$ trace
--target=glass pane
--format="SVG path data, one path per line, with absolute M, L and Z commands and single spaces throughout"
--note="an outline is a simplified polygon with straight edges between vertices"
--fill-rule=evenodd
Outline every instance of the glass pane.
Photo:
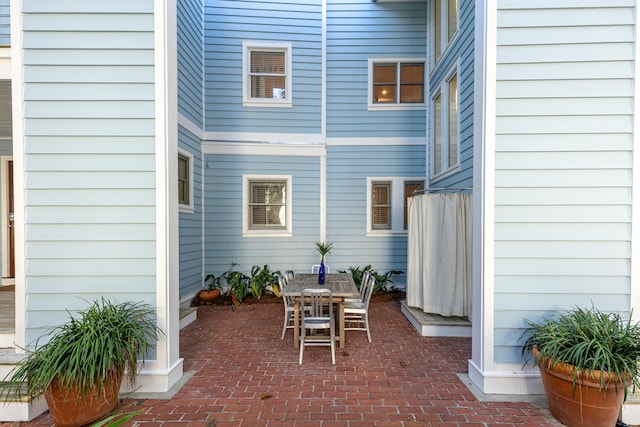
M 179 156 L 178 157 L 178 177 L 182 179 L 187 179 L 188 177 L 188 161 L 185 157 Z
M 395 103 L 396 101 L 395 86 L 387 85 L 376 85 L 373 89 L 373 103 Z
M 284 90 L 285 86 L 285 77 L 258 76 L 251 76 L 251 98 L 274 98 L 274 89 L 279 89 Z
M 452 37 L 457 30 L 457 0 L 448 0 L 448 41 L 451 41 Z
M 377 64 L 374 65 L 373 76 L 374 84 L 396 84 L 396 64 Z
M 285 52 L 275 52 L 251 51 L 251 73 L 272 74 L 285 74 Z
M 374 229 L 390 229 L 390 222 L 389 207 L 373 207 L 373 223 L 372 225 Z
M 404 201 L 405 199 L 404 210 L 404 229 L 407 230 L 408 228 L 408 199 L 413 196 L 414 192 L 422 189 L 424 185 L 423 182 L 405 182 L 405 194 Z
M 400 80 L 402 84 L 411 84 L 409 83 L 418 84 L 423 84 L 424 80 L 424 64 L 405 64 L 401 66 L 401 75 Z
M 454 76 L 449 83 L 449 151 L 448 166 L 450 167 L 455 166 L 458 162 L 458 99 L 457 76 Z
M 250 186 L 251 191 L 250 210 L 251 229 L 264 228 L 285 228 L 286 222 L 286 182 L 268 181 L 263 182 L 252 182 Z
M 441 97 L 439 94 L 434 100 L 434 115 L 433 130 L 434 140 L 433 173 L 438 174 L 442 171 L 441 158 L 442 145 L 441 124 Z
M 372 228 L 377 229 L 391 229 L 391 208 L 390 203 L 391 197 L 390 193 L 391 191 L 391 187 L 390 183 L 374 183 L 372 186 Z
M 423 85 L 402 85 L 400 91 L 400 103 L 424 103 L 424 89 Z

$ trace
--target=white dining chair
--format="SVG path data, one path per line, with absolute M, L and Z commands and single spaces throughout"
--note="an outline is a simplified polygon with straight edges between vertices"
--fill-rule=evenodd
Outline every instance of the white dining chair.
M 320 266 L 320 264 L 316 264 L 311 266 L 311 273 L 313 274 L 317 274 L 319 270 Z M 330 268 L 328 264 L 325 264 L 325 272 L 326 274 L 330 274 Z
M 364 296 L 368 281 L 370 276 L 370 272 L 366 269 L 362 274 L 359 287 L 359 295 L 355 297 L 345 297 L 344 300 L 345 303 L 364 302 Z
M 345 331 L 366 331 L 369 343 L 372 343 L 369 325 L 369 305 L 372 293 L 375 286 L 375 277 L 370 275 L 367 282 L 362 284 L 361 287 L 365 285 L 364 298 L 361 302 L 349 302 L 344 304 Z
M 287 329 L 294 329 L 294 324 L 295 302 L 293 297 L 289 296 L 282 295 L 283 302 L 284 306 L 284 321 L 281 339 L 284 339 Z M 279 285 L 281 293 L 286 287 L 288 283 L 285 276 L 279 276 Z
M 330 346 L 331 350 L 331 354 L 332 364 L 335 365 L 335 322 L 332 292 L 328 289 L 304 289 L 301 294 L 301 298 L 305 303 L 305 310 L 301 315 L 300 347 L 299 360 L 300 365 L 303 360 L 304 348 L 308 346 Z M 321 335 L 322 331 L 326 332 Z

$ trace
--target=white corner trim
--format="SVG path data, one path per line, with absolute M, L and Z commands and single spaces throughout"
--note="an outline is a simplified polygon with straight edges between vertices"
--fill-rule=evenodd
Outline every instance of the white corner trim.
M 185 116 L 179 113 L 178 114 L 178 125 L 181 126 L 194 135 L 200 139 L 204 139 L 204 133 L 202 129 Z

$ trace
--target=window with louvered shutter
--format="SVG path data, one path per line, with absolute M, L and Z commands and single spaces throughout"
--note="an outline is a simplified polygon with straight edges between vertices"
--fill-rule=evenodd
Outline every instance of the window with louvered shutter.
M 12 139 L 12 108 L 11 85 L 11 80 L 0 80 L 0 139 Z
M 387 182 L 374 182 L 372 185 L 372 229 L 391 229 L 391 183 Z

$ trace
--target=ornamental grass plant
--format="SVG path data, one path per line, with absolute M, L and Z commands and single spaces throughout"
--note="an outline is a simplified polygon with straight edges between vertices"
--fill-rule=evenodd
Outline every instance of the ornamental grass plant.
M 620 380 L 625 389 L 630 386 L 636 387 L 640 385 L 638 377 L 638 364 L 640 360 L 640 325 L 622 317 L 617 313 L 604 312 L 595 308 L 587 309 L 577 307 L 573 309 L 561 312 L 557 318 L 536 322 L 525 320 L 527 327 L 521 336 L 523 356 L 526 364 L 531 361 L 531 352 L 535 347 L 541 354 L 533 361 L 538 367 L 545 359 L 552 365 L 562 362 L 576 367 L 573 373 L 574 388 L 579 378 L 596 378 L 595 371 L 606 371 L 611 375 L 599 375 L 600 390 L 606 386 L 607 382 Z
M 68 389 L 76 387 L 83 395 L 96 384 L 100 390 L 113 372 L 125 376 L 130 384 L 134 384 L 138 371 L 139 364 L 152 349 L 163 334 L 156 324 L 156 310 L 145 304 L 137 302 L 114 303 L 103 298 L 94 302 L 76 318 L 72 316 L 68 322 L 54 328 L 40 338 L 50 337 L 49 341 L 40 347 L 36 341 L 35 350 L 27 353 L 26 357 L 5 379 L 5 400 L 14 397 L 28 396 L 32 398 L 40 394 L 55 380 L 60 387 Z

